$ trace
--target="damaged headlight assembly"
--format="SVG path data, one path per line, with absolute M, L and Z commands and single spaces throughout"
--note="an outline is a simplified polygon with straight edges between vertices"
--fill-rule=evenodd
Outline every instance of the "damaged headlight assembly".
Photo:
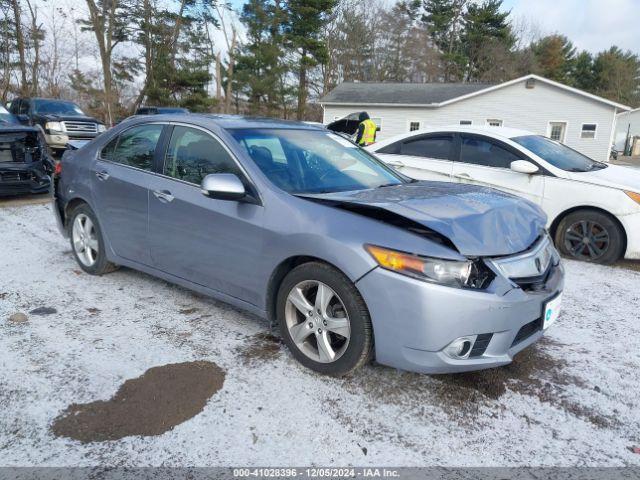
M 372 245 L 365 245 L 365 248 L 381 267 L 402 274 L 419 279 L 451 287 L 481 289 L 485 288 L 495 276 L 480 260 L 457 261 L 419 256 Z

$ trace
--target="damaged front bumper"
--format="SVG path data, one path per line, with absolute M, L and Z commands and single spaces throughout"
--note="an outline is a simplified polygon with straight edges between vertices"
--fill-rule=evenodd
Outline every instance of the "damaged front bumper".
M 510 363 L 514 355 L 542 337 L 545 305 L 562 292 L 564 284 L 564 268 L 559 264 L 551 267 L 541 288 L 529 290 L 517 287 L 508 279 L 498 276 L 486 291 L 452 288 L 411 278 L 380 268 L 375 268 L 356 283 L 369 309 L 374 327 L 376 361 L 392 367 L 423 373 L 451 373 L 496 367 Z M 450 344 L 461 337 L 471 338 L 474 343 L 467 359 L 452 358 L 446 351 Z

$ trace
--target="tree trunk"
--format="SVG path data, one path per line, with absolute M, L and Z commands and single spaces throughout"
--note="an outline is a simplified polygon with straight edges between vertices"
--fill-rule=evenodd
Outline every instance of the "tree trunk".
M 222 104 L 222 85 L 221 62 L 221 53 L 218 51 L 215 58 L 216 92 L 217 107 L 219 111 Z
M 40 32 L 41 28 L 37 23 L 37 9 L 32 6 L 31 2 L 27 0 L 27 4 L 29 9 L 31 20 L 31 27 L 30 31 L 34 50 L 34 59 L 32 64 L 31 81 L 31 92 L 32 96 L 38 96 L 39 92 L 39 81 L 38 81 L 40 61 Z
M 86 0 L 89 10 L 91 24 L 95 34 L 99 49 L 103 74 L 104 96 L 104 104 L 106 112 L 106 119 L 109 126 L 113 126 L 112 89 L 111 60 L 112 45 L 111 41 L 112 35 L 111 29 L 107 28 L 108 22 L 113 22 L 117 0 L 113 0 L 113 5 L 110 11 L 100 12 L 94 0 Z
M 13 0 L 11 1 L 15 19 L 16 35 L 16 45 L 18 50 L 20 62 L 21 82 L 20 89 L 21 95 L 28 96 L 27 73 L 25 55 L 25 46 L 21 18 L 21 12 L 19 0 Z
M 298 96 L 298 101 L 296 119 L 299 121 L 303 120 L 304 118 L 306 106 L 307 92 L 307 74 L 306 55 L 306 51 L 307 50 L 303 49 L 301 55 L 299 75 Z
M 235 55 L 235 51 L 237 39 L 237 33 L 234 25 L 232 28 L 232 39 L 230 47 L 228 54 L 229 58 L 229 64 L 227 74 L 227 81 L 225 97 L 225 108 L 224 113 L 230 113 L 231 109 L 232 97 L 232 86 L 234 70 Z

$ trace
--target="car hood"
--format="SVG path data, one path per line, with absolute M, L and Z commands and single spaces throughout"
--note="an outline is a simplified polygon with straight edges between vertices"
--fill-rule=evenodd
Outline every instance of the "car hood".
M 546 223 L 546 215 L 538 206 L 526 200 L 492 189 L 473 185 L 438 182 L 413 182 L 413 183 L 367 190 L 331 193 L 298 195 L 306 198 L 329 202 L 337 206 L 361 206 L 382 210 L 407 219 L 446 237 L 461 254 L 471 257 L 508 255 L 524 251 L 541 235 Z
M 71 121 L 69 122 L 77 121 L 82 122 L 101 123 L 96 119 L 92 117 L 88 116 L 76 115 L 66 115 L 48 114 L 44 114 L 39 116 L 46 121 Z
M 634 191 L 640 194 L 640 169 L 629 167 L 614 165 L 609 165 L 605 168 L 588 172 L 570 172 L 570 177 L 574 180 L 592 184 Z

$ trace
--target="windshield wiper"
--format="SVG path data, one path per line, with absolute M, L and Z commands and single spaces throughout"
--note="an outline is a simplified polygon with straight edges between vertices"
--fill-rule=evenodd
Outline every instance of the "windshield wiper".
M 376 187 L 377 188 L 383 188 L 395 186 L 401 185 L 401 183 L 385 183 L 387 184 L 382 184 Z

